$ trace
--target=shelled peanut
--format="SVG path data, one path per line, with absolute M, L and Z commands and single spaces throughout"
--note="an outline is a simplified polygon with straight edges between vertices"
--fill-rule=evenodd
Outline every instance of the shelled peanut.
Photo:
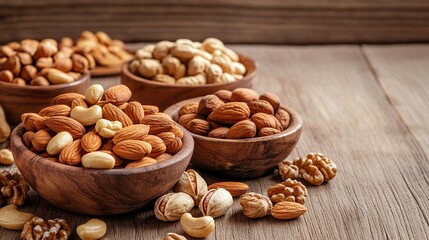
M 57 84 L 69 83 L 75 81 L 80 78 L 83 73 L 87 72 L 90 67 L 90 61 L 86 56 L 77 52 L 70 46 L 59 44 L 53 39 L 45 39 L 41 41 L 30 39 L 25 39 L 19 42 L 11 42 L 5 45 L 0 48 L 0 81 L 6 82 L 23 86 L 27 85 L 40 86 L 45 86 Z
M 167 84 L 190 85 L 199 85 L 219 83 L 228 83 L 241 80 L 246 73 L 246 68 L 240 61 L 239 55 L 231 49 L 225 47 L 224 43 L 217 39 L 213 38 L 208 38 L 201 43 L 192 41 L 188 39 L 179 39 L 174 42 L 166 41 L 162 41 L 155 44 L 145 46 L 137 51 L 135 55 L 135 59 L 130 64 L 129 68 L 131 72 L 146 79 L 149 79 L 158 82 Z
M 62 94 L 53 99 L 50 106 L 43 109 L 38 113 L 26 113 L 21 116 L 22 121 L 27 131 L 22 138 L 24 144 L 37 154 L 50 160 L 69 165 L 98 169 L 107 169 L 124 167 L 129 168 L 143 167 L 167 160 L 180 150 L 182 146 L 183 131 L 168 115 L 158 112 L 158 108 L 154 106 L 144 105 L 134 101 L 128 102 L 131 97 L 131 91 L 124 85 L 113 86 L 105 91 L 101 85 L 96 84 L 89 87 L 83 95 L 75 93 L 68 93 Z
M 239 139 L 267 136 L 279 133 L 287 129 L 290 122 L 290 115 L 286 110 L 280 107 L 280 100 L 275 94 L 267 93 L 260 95 L 253 90 L 245 88 L 238 88 L 233 91 L 221 90 L 213 94 L 205 96 L 198 102 L 188 104 L 181 107 L 178 114 L 179 117 L 177 121 L 188 130 L 195 134 L 216 138 Z
M 94 33 L 89 31 L 83 31 L 80 35 L 78 39 L 74 42 L 69 38 L 63 38 L 61 43 L 66 44 L 71 47 L 72 46 L 76 51 L 81 53 L 89 59 L 91 67 L 96 67 L 100 66 L 105 67 L 111 67 L 120 66 L 126 61 L 130 60 L 133 56 L 125 50 L 123 41 L 118 40 L 114 40 L 108 35 L 104 32 L 99 31 Z

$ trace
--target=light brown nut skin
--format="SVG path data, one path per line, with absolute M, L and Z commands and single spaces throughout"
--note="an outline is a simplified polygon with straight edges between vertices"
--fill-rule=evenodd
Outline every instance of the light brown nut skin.
M 284 181 L 284 182 L 276 184 L 268 189 L 267 194 L 270 198 L 270 200 L 274 203 L 272 204 L 276 204 L 283 201 L 296 202 L 302 204 L 304 204 L 308 196 L 308 192 L 306 187 L 300 182 L 290 179 L 288 179 Z
M 244 194 L 249 190 L 249 186 L 247 184 L 240 182 L 219 182 L 209 185 L 208 187 L 209 191 L 211 189 L 223 188 L 227 190 L 232 196 L 233 197 L 238 197 Z
M 197 113 L 198 113 L 198 109 L 199 103 L 190 103 L 192 104 L 188 104 L 181 107 L 179 111 L 179 117 L 180 117 L 186 114 Z
M 299 158 L 294 160 L 294 164 L 299 168 L 299 174 L 308 182 L 314 185 L 320 185 L 327 182 L 331 180 L 336 176 L 337 168 L 336 164 L 333 161 L 326 157 L 321 153 L 310 153 L 304 158 Z
M 219 107 L 225 103 L 221 100 L 215 95 L 210 94 L 203 97 L 200 101 L 198 105 L 198 112 L 200 115 L 207 116 Z
M 240 200 L 240 204 L 242 208 L 243 212 L 244 215 L 249 218 L 260 218 L 265 216 L 271 213 L 272 205 L 271 200 L 267 197 L 257 193 L 251 192 L 245 194 L 241 196 Z
M 285 201 L 287 202 L 281 202 L 274 205 L 272 209 L 271 214 L 274 218 L 282 220 L 287 220 L 296 218 L 304 214 L 307 210 L 307 209 L 304 205 L 297 203 L 293 202 L 289 202 Z
M 226 137 L 229 139 L 238 139 L 251 138 L 256 136 L 257 131 L 256 126 L 252 121 L 248 120 L 243 120 L 233 125 L 229 130 Z
M 233 89 L 231 97 L 231 101 L 244 102 L 250 102 L 255 100 L 259 98 L 259 94 L 255 91 L 251 89 L 245 88 L 238 88 L 234 90 Z

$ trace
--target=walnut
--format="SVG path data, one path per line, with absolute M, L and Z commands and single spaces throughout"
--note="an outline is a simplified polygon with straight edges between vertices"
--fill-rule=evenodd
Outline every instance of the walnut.
M 326 157 L 321 153 L 309 153 L 304 159 L 304 157 L 294 160 L 294 164 L 299 168 L 299 174 L 308 182 L 314 185 L 320 185 L 325 182 L 327 182 L 334 178 L 336 175 L 337 168 L 335 163 L 331 160 Z
M 283 180 L 289 179 L 287 178 L 294 179 L 298 178 L 299 174 L 299 168 L 290 161 L 286 160 L 285 160 L 278 164 L 279 175 L 282 177 Z
M 252 192 L 242 195 L 239 202 L 242 208 L 243 212 L 244 215 L 250 218 L 260 218 L 270 214 L 272 207 L 272 203 L 269 198 L 260 194 Z
M 66 220 L 57 218 L 48 220 L 47 222 L 43 219 L 38 217 L 34 217 L 25 224 L 22 232 L 20 236 L 20 240 L 67 240 L 72 232 L 70 227 Z
M 14 173 L 12 174 L 3 170 L 0 174 L 0 206 L 7 204 L 8 205 L 22 206 L 25 202 L 29 189 L 28 185 L 22 176 L 18 173 Z
M 308 196 L 308 192 L 306 187 L 300 182 L 290 179 L 288 179 L 283 182 L 275 185 L 269 188 L 267 192 L 268 196 L 269 196 L 271 201 L 275 204 L 279 202 L 285 201 L 296 202 L 302 204 L 304 204 L 307 196 Z

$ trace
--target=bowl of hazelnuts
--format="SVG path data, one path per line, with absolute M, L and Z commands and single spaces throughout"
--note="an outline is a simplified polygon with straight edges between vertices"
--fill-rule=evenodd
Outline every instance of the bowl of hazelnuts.
M 260 177 L 269 173 L 292 152 L 300 137 L 303 123 L 301 116 L 293 109 L 280 103 L 280 99 L 274 93 L 264 93 L 260 95 L 252 89 L 244 88 L 238 88 L 232 91 L 222 90 L 212 94 L 182 101 L 167 108 L 164 112 L 190 132 L 194 139 L 195 145 L 191 163 L 195 166 L 222 176 L 241 179 Z
M 11 42 L 0 47 L 0 103 L 3 107 L 9 123 L 14 124 L 18 124 L 21 120 L 20 115 L 26 112 L 38 111 L 49 105 L 51 99 L 59 94 L 69 92 L 76 92 L 81 93 L 88 87 L 90 82 L 89 65 L 88 59 L 84 56 L 76 52 L 66 43 L 56 41 L 52 39 L 45 39 L 41 41 L 30 39 L 25 39 L 19 42 Z
M 121 76 L 122 83 L 128 86 L 134 93 L 134 100 L 147 104 L 156 105 L 162 110 L 178 101 L 214 93 L 215 92 L 222 89 L 232 90 L 241 87 L 245 87 L 250 88 L 256 75 L 256 64 L 252 59 L 236 52 L 226 47 L 222 41 L 214 38 L 209 38 L 201 42 L 192 41 L 188 39 L 179 39 L 174 42 L 166 41 L 162 41 L 155 44 L 148 45 L 136 51 L 134 59 L 123 65 Z

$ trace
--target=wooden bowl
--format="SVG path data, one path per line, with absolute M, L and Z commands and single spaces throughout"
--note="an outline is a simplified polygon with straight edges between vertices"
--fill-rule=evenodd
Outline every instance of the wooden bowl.
M 290 154 L 300 138 L 303 122 L 301 116 L 291 108 L 282 105 L 281 108 L 289 112 L 291 120 L 288 128 L 284 132 L 269 136 L 244 139 L 220 139 L 208 137 L 190 133 L 194 139 L 195 144 L 194 153 L 191 160 L 192 164 L 220 176 L 238 179 L 246 179 L 260 177 L 273 172 L 274 167 L 283 160 Z M 183 101 L 169 107 L 164 112 L 168 114 L 177 122 L 178 117 L 178 112 L 181 106 L 200 101 L 201 97 Z
M 134 74 L 129 71 L 129 62 L 125 63 L 122 68 L 121 77 L 122 84 L 127 85 L 133 93 L 132 99 L 140 102 L 144 104 L 148 104 L 158 106 L 162 110 L 175 103 L 187 99 L 210 94 L 222 89 L 231 90 L 238 88 L 252 88 L 252 82 L 255 78 L 257 74 L 256 71 L 256 63 L 250 58 L 240 54 L 239 53 L 240 61 L 246 68 L 247 72 L 243 79 L 241 80 L 230 83 L 212 84 L 208 84 L 196 86 L 188 86 L 167 84 L 145 79 Z
M 70 83 L 46 86 L 21 86 L 0 81 L 0 104 L 4 109 L 8 124 L 17 125 L 21 122 L 21 114 L 28 112 L 36 112 L 36 113 L 45 107 L 49 106 L 50 101 L 59 94 L 71 92 L 82 93 L 90 86 L 90 76 L 89 72 L 82 75 L 82 77 L 76 81 Z
M 180 151 L 167 161 L 141 168 L 125 169 L 96 170 L 66 165 L 50 161 L 30 151 L 22 142 L 21 138 L 25 130 L 22 123 L 13 130 L 11 137 L 11 150 L 15 159 L 16 165 L 23 176 L 33 189 L 42 197 L 57 207 L 78 213 L 93 215 L 108 215 L 126 213 L 141 208 L 151 201 L 168 191 L 177 181 L 189 163 L 194 146 L 193 140 L 190 134 L 184 130 L 183 146 Z

